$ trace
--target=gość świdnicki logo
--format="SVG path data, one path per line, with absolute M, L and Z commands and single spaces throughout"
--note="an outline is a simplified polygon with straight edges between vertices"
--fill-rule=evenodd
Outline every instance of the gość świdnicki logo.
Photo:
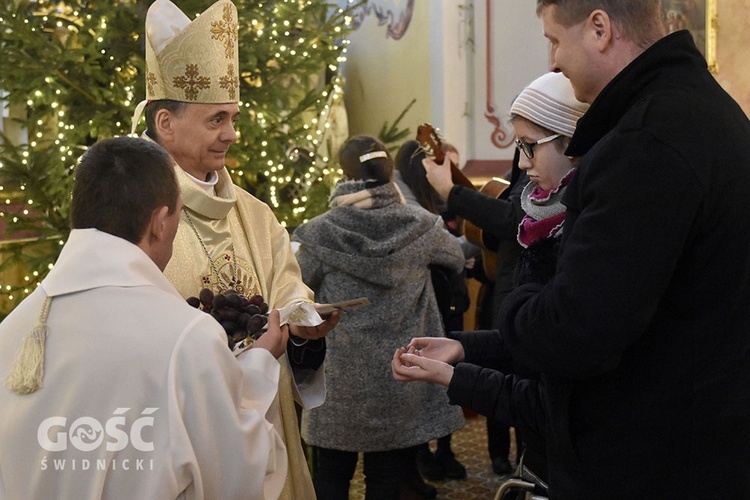
M 83 416 L 76 419 L 68 426 L 68 417 L 56 416 L 47 418 L 40 423 L 37 433 L 37 439 L 41 448 L 50 452 L 65 452 L 71 447 L 82 452 L 93 452 L 104 446 L 106 451 L 113 452 L 121 451 L 130 446 L 140 452 L 152 452 L 154 448 L 153 441 L 148 441 L 143 437 L 153 432 L 143 430 L 154 427 L 154 414 L 159 408 L 145 408 L 129 427 L 126 414 L 131 408 L 117 408 L 111 417 L 103 423 L 93 417 Z M 153 470 L 153 458 L 122 459 L 118 465 L 116 460 L 98 458 L 93 466 L 97 470 L 147 470 Z M 77 464 L 75 458 L 66 459 L 60 458 L 53 460 L 54 469 L 89 470 L 92 466 L 91 460 L 80 458 Z M 41 462 L 41 469 L 46 470 L 49 466 L 46 455 Z

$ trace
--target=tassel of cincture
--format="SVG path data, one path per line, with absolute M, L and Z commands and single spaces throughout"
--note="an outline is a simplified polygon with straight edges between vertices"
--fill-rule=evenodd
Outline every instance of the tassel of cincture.
M 43 382 L 47 327 L 46 323 L 52 298 L 47 296 L 40 313 L 39 322 L 25 338 L 17 354 L 10 372 L 4 381 L 6 386 L 9 390 L 18 394 L 29 394 L 35 392 L 42 387 Z

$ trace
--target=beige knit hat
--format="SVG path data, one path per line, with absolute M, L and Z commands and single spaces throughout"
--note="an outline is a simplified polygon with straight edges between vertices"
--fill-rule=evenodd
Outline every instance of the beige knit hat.
M 536 79 L 525 88 L 514 101 L 510 111 L 511 115 L 517 115 L 554 132 L 572 138 L 578 119 L 588 110 L 589 105 L 576 100 L 570 81 L 561 73 L 550 72 Z
M 146 99 L 137 106 L 133 122 L 133 134 L 145 104 L 149 101 L 166 99 L 185 102 L 218 104 L 239 102 L 238 27 L 237 7 L 229 0 L 218 0 L 198 17 L 192 21 L 170 0 L 156 0 L 148 10 L 146 17 Z

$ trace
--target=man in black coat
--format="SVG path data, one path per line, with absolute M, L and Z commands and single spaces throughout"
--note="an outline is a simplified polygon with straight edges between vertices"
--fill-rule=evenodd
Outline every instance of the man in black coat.
M 530 392 L 508 377 L 519 389 L 506 403 L 510 419 L 541 415 L 547 438 L 552 498 L 750 498 L 750 292 L 750 196 L 750 122 L 738 105 L 717 84 L 687 30 L 664 36 L 660 0 L 538 0 L 538 8 L 550 46 L 551 70 L 561 71 L 571 80 L 578 99 L 592 104 L 580 121 L 566 154 L 582 158 L 563 200 L 567 213 L 557 272 L 550 284 L 520 286 L 505 299 L 500 332 L 470 333 L 459 338 L 461 345 L 424 346 L 421 355 L 450 362 L 465 361 L 513 370 L 536 370 L 542 373 L 542 388 Z M 462 383 L 461 363 L 450 376 L 449 396 Z M 479 393 L 460 397 L 477 401 Z M 406 353 L 404 361 L 420 361 Z

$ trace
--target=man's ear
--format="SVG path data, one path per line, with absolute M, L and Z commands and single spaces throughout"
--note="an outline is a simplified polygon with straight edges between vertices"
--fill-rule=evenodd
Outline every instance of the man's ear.
M 167 237 L 167 226 L 166 222 L 169 215 L 169 206 L 162 206 L 154 209 L 149 224 L 149 233 L 152 241 L 161 241 Z
M 164 259 L 165 248 L 172 248 L 163 244 L 164 240 L 168 237 L 166 220 L 169 210 L 167 206 L 162 206 L 153 210 L 150 218 L 138 245 L 162 271 L 166 265 L 168 259 Z
M 146 249 L 157 244 L 166 237 L 166 231 L 167 227 L 166 222 L 169 210 L 167 206 L 162 206 L 154 209 L 144 231 L 140 241 L 139 246 L 148 252 Z
M 174 135 L 174 114 L 168 110 L 162 108 L 157 111 L 154 121 L 154 125 L 156 129 L 157 137 L 167 140 L 171 139 Z
M 598 9 L 591 12 L 587 21 L 587 27 L 594 41 L 594 44 L 600 52 L 604 51 L 611 42 L 614 35 L 613 30 L 614 27 L 608 14 L 604 10 Z

